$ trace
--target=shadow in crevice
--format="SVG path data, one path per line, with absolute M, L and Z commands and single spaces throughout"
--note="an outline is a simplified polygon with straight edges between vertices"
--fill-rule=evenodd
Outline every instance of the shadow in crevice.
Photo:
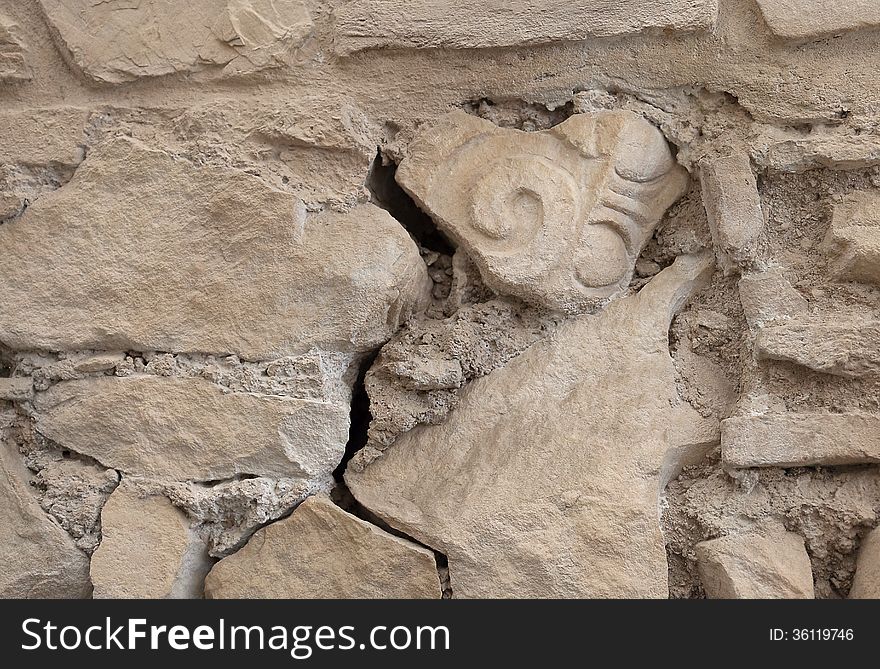
M 386 158 L 380 150 L 374 160 L 366 181 L 366 186 L 370 193 L 372 202 L 390 213 L 409 233 L 420 246 L 434 252 L 450 255 L 454 252 L 454 247 L 447 238 L 437 227 L 429 215 L 422 211 L 416 203 L 395 180 L 397 165 Z

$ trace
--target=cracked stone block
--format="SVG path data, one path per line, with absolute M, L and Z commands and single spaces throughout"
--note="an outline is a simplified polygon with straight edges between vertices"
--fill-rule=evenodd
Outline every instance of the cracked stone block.
M 738 283 L 739 294 L 745 317 L 750 327 L 754 329 L 763 325 L 792 319 L 809 313 L 808 301 L 788 282 L 781 268 L 773 268 L 765 271 L 745 274 Z
M 792 362 L 815 371 L 850 378 L 880 376 L 880 321 L 865 322 L 807 323 L 794 322 L 786 325 L 762 328 L 758 334 L 755 346 L 758 359 Z
M 855 573 L 849 597 L 853 599 L 880 599 L 880 529 L 873 529 L 863 540 L 859 550 Z
M 164 497 L 139 493 L 137 485 L 124 481 L 110 496 L 101 513 L 102 541 L 92 557 L 90 570 L 95 599 L 189 599 L 202 597 L 204 578 L 212 564 L 207 554 L 207 547 L 195 532 L 185 514 L 175 507 Z
M 349 405 L 225 391 L 204 379 L 142 376 L 100 377 L 59 383 L 35 397 L 36 430 L 58 444 L 126 474 L 178 480 L 214 481 L 242 474 L 325 480 L 342 459 L 348 438 Z
M 420 426 L 400 436 L 382 455 L 361 469 L 350 463 L 345 479 L 357 500 L 390 525 L 447 556 L 455 597 L 668 597 L 666 552 L 659 525 L 660 491 L 683 464 L 698 461 L 718 438 L 718 420 L 703 418 L 677 395 L 674 364 L 668 349 L 668 329 L 672 317 L 713 272 L 708 255 L 681 257 L 636 295 L 613 302 L 600 314 L 572 319 L 497 370 L 465 386 L 457 408 L 440 425 Z
M 204 585 L 207 598 L 298 598 L 391 599 L 440 598 L 441 592 L 435 557 L 432 552 L 412 542 L 390 534 L 342 510 L 324 496 L 314 496 L 307 499 L 286 519 L 275 522 L 258 531 L 241 550 L 217 563 L 208 575 Z
M 762 532 L 757 531 L 731 535 L 697 544 L 696 551 L 699 574 L 706 594 L 711 599 L 814 599 L 814 586 L 811 562 L 802 537 L 781 527 L 775 527 Z
M 757 0 L 761 12 L 771 31 L 780 38 L 792 40 L 804 40 L 832 36 L 862 29 L 880 27 L 880 5 L 874 0 L 850 0 L 844 3 L 836 0 Z
M 20 28 L 12 19 L 0 14 L 0 82 L 19 81 L 26 81 L 32 78 L 32 72 L 27 62 L 27 50 L 21 34 Z
M 77 548 L 72 538 L 55 522 L 44 513 L 28 486 L 29 475 L 13 445 L 0 438 L 0 598 L 86 598 L 92 593 L 92 587 L 89 577 L 89 561 L 86 555 Z
M 413 48 L 481 48 L 582 40 L 591 37 L 607 37 L 646 32 L 672 31 L 685 32 L 708 31 L 713 29 L 717 18 L 717 0 L 588 0 L 548 2 L 544 0 L 488 0 L 478 3 L 467 0 L 448 0 L 443 3 L 421 0 L 413 0 L 403 3 L 392 0 L 352 0 L 338 8 L 337 31 L 340 48 L 346 52 L 378 47 Z
M 830 229 L 824 243 L 830 257 L 830 269 L 834 277 L 843 281 L 853 281 L 871 284 L 880 284 L 880 193 L 869 192 L 851 194 L 844 202 L 835 206 Z
M 47 20 L 76 64 L 87 76 L 102 82 L 123 83 L 139 78 L 202 70 L 209 67 L 221 69 L 224 74 L 246 74 L 286 64 L 292 51 L 301 46 L 314 29 L 311 17 L 304 0 L 191 0 L 183 4 L 172 0 L 108 0 L 104 2 L 89 0 L 40 0 Z
M 668 207 L 684 193 L 688 179 L 686 171 L 676 163 L 661 132 L 638 115 L 622 110 L 575 115 L 550 130 L 530 133 L 500 128 L 488 121 L 458 111 L 447 115 L 413 140 L 395 178 L 438 226 L 469 253 L 487 285 L 496 291 L 561 311 L 576 312 L 592 309 L 622 292 L 629 284 L 637 258 Z
M 748 154 L 739 153 L 709 160 L 700 164 L 701 189 L 711 232 L 720 263 L 727 274 L 745 268 L 753 268 L 756 262 L 758 239 L 763 229 L 765 221 L 757 185 Z
M 730 418 L 722 422 L 722 462 L 729 467 L 802 467 L 847 465 L 880 463 L 880 417 L 868 414 L 791 413 L 738 417 Z
M 253 361 L 304 352 L 315 346 L 338 351 L 369 351 L 387 340 L 402 323 L 429 298 L 431 283 L 414 241 L 386 211 L 365 203 L 344 214 L 329 212 L 309 217 L 293 195 L 269 186 L 259 178 L 231 168 L 199 166 L 131 139 L 116 138 L 92 151 L 67 185 L 38 199 L 17 221 L 0 227 L 0 247 L 5 251 L 0 269 L 0 291 L 6 301 L 0 315 L 0 342 L 14 349 L 171 351 L 234 354 Z

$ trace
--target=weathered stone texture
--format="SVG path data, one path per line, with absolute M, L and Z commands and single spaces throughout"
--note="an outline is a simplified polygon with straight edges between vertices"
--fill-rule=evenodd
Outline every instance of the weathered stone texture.
M 659 491 L 682 464 L 698 459 L 717 438 L 717 421 L 705 420 L 677 397 L 667 335 L 670 319 L 709 272 L 707 259 L 681 258 L 636 296 L 615 302 L 598 315 L 573 319 L 490 375 L 472 382 L 462 393 L 460 404 L 442 425 L 419 427 L 401 436 L 385 453 L 360 472 L 349 467 L 345 478 L 357 500 L 391 525 L 447 555 L 456 597 L 667 597 L 666 556 L 658 521 Z
M 241 474 L 325 480 L 342 458 L 348 437 L 348 405 L 223 391 L 220 387 L 201 379 L 134 376 L 121 378 L 103 377 L 58 383 L 35 399 L 37 431 L 64 447 L 94 458 L 104 465 L 131 475 L 162 477 L 169 480 L 218 480 Z
M 697 544 L 696 549 L 699 572 L 706 595 L 713 599 L 813 599 L 814 587 L 810 559 L 805 548 L 803 538 L 782 528 L 774 528 L 764 532 L 752 532 L 728 536 Z
M 875 529 L 866 535 L 861 544 L 858 555 L 858 559 L 852 587 L 849 596 L 854 599 L 880 599 L 880 529 Z
M 870 376 L 880 376 L 880 322 L 855 323 L 846 321 L 835 323 L 792 323 L 787 325 L 763 328 L 757 336 L 755 347 L 759 359 L 778 360 L 792 362 L 816 371 L 851 378 Z
M 342 5 L 339 11 L 338 28 L 341 46 L 346 51 L 375 47 L 406 47 L 425 48 L 436 47 L 473 48 L 521 45 L 560 41 L 582 40 L 589 37 L 608 37 L 654 30 L 695 31 L 712 30 L 717 16 L 717 0 L 591 0 L 551 2 L 544 0 L 489 0 L 479 3 L 462 0 L 453 0 L 442 3 L 423 0 L 412 0 L 402 3 L 391 0 L 353 0 Z
M 201 596 L 203 580 L 210 567 L 206 547 L 191 528 L 189 520 L 165 498 L 138 493 L 137 486 L 124 482 L 112 493 L 101 514 L 102 542 L 91 558 L 91 573 L 95 598 L 137 599 L 194 598 Z
M 21 34 L 20 27 L 13 21 L 0 13 L 0 82 L 28 80 L 32 78 L 32 73 L 27 61 L 27 49 Z
M 765 271 L 745 274 L 738 283 L 739 294 L 745 317 L 750 327 L 754 328 L 779 322 L 786 322 L 796 317 L 806 315 L 809 311 L 808 302 L 789 282 L 780 268 L 773 268 Z
M 344 214 L 329 213 L 308 217 L 292 195 L 270 187 L 258 178 L 233 169 L 199 166 L 133 140 L 118 138 L 93 151 L 66 186 L 37 200 L 17 222 L 0 227 L 0 244 L 5 254 L 0 280 L 6 306 L 0 313 L 0 342 L 13 348 L 150 350 L 234 353 L 249 359 L 268 359 L 321 346 L 331 350 L 367 350 L 387 340 L 398 326 L 426 298 L 430 283 L 415 244 L 389 213 L 367 204 Z
M 880 27 L 880 6 L 873 0 L 851 0 L 844 3 L 833 0 L 757 0 L 765 20 L 773 33 L 781 38 L 799 40 L 830 36 L 860 29 Z
M 276 522 L 257 532 L 243 549 L 215 565 L 206 579 L 206 596 L 215 598 L 440 598 L 441 591 L 434 555 L 427 549 L 392 535 L 347 513 L 322 496 L 314 496 L 302 503 L 289 518 Z
M 530 133 L 501 129 L 490 122 L 459 112 L 449 114 L 414 140 L 396 175 L 399 183 L 443 229 L 471 255 L 487 284 L 494 290 L 569 313 L 593 308 L 623 291 L 632 276 L 635 261 L 666 209 L 684 193 L 688 174 L 676 164 L 661 132 L 634 113 L 619 110 L 576 115 L 546 132 Z
M 722 457 L 725 464 L 731 467 L 782 467 L 825 466 L 880 463 L 880 417 L 866 414 L 805 413 L 735 417 L 722 421 Z
M 248 73 L 284 64 L 289 51 L 299 46 L 312 30 L 312 20 L 303 0 L 191 0 L 181 3 L 171 0 L 110 0 L 103 2 L 88 0 L 40 0 L 47 19 L 74 61 L 88 76 L 103 82 L 120 83 L 142 77 L 194 71 L 210 66 L 221 67 L 226 74 Z
M 742 153 L 706 161 L 701 166 L 700 174 L 703 198 L 717 254 L 726 272 L 732 272 L 738 269 L 754 267 L 757 259 L 758 240 L 764 225 L 764 217 L 755 177 L 747 154 Z
M 92 588 L 89 578 L 89 559 L 75 545 L 73 539 L 44 513 L 28 488 L 28 475 L 13 445 L 0 438 L 0 598 L 81 598 L 90 596 Z
M 880 195 L 872 192 L 863 192 L 851 195 L 842 203 L 835 207 L 831 227 L 825 241 L 825 245 L 831 257 L 831 269 L 835 276 L 840 280 L 880 284 Z

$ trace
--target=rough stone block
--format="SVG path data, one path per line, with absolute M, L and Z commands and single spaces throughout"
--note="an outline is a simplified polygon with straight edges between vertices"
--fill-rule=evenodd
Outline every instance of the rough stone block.
M 347 513 L 322 496 L 313 496 L 302 503 L 289 518 L 273 523 L 258 531 L 240 551 L 216 564 L 206 579 L 205 590 L 208 598 L 349 598 L 356 599 L 379 598 L 440 598 L 441 591 L 434 555 L 427 549 L 388 533 Z
M 169 378 L 145 375 L 128 377 L 101 377 L 59 383 L 35 397 L 37 431 L 64 447 L 93 458 L 106 466 L 130 475 L 156 477 L 172 480 L 216 481 L 240 474 L 326 480 L 342 458 L 348 437 L 349 411 L 348 405 L 225 391 L 207 380 L 193 378 Z
M 705 161 L 700 168 L 701 183 L 704 203 L 717 253 L 725 272 L 730 273 L 743 269 L 753 268 L 757 259 L 757 244 L 765 222 L 755 177 L 747 154 L 743 153 Z
M 861 192 L 850 196 L 842 203 L 835 207 L 832 219 L 831 227 L 825 241 L 825 246 L 830 256 L 832 274 L 839 280 L 860 282 L 872 284 L 880 284 L 880 194 L 871 192 Z
M 757 0 L 765 20 L 773 33 L 779 37 L 792 40 L 805 40 L 831 36 L 861 29 L 880 27 L 880 5 L 874 0 L 850 0 L 846 3 L 835 0 Z
M 38 199 L 16 222 L 0 226 L 0 246 L 5 252 L 0 269 L 0 290 L 5 304 L 0 313 L 0 342 L 12 348 L 62 350 L 147 350 L 236 354 L 247 359 L 267 359 L 304 352 L 316 345 L 326 350 L 365 351 L 385 342 L 403 321 L 428 298 L 431 283 L 414 241 L 388 213 L 370 204 L 358 207 L 346 214 L 306 215 L 295 197 L 243 172 L 231 168 L 203 167 L 121 137 L 93 150 L 67 185 Z
M 763 328 L 757 336 L 755 345 L 757 357 L 761 359 L 792 362 L 816 371 L 851 378 L 871 376 L 880 376 L 880 322 L 799 323 Z
M 374 47 L 427 48 L 437 47 L 475 48 L 524 45 L 560 41 L 582 40 L 591 37 L 607 37 L 651 31 L 704 31 L 713 29 L 717 16 L 717 0 L 589 0 L 550 2 L 543 0 L 487 0 L 477 3 L 467 0 L 455 0 L 439 3 L 428 0 L 410 0 L 404 3 L 393 0 L 353 0 L 340 6 L 337 23 L 340 46 L 345 52 Z
M 808 301 L 789 283 L 781 269 L 775 268 L 766 271 L 746 274 L 740 280 L 738 286 L 740 298 L 746 319 L 750 327 L 754 328 L 767 324 L 786 321 L 809 313 Z
M 728 418 L 722 422 L 722 461 L 728 467 L 797 467 L 846 465 L 880 463 L 880 417 L 866 414 L 840 414 L 809 413 L 805 414 L 777 414 Z
M 703 586 L 707 596 L 712 599 L 813 599 L 814 587 L 810 558 L 806 551 L 803 538 L 780 527 L 764 532 L 752 532 L 728 536 L 700 543 L 696 547 L 698 568 Z
M 853 599 L 880 599 L 880 529 L 873 529 L 863 540 L 860 547 L 852 587 L 848 596 Z

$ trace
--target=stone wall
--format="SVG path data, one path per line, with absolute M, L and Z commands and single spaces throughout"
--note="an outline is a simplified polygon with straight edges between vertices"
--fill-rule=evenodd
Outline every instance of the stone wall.
M 880 200 L 880 10 L 875 0 L 557 0 L 411 0 L 0 0 L 0 597 L 830 597 L 880 597 Z

